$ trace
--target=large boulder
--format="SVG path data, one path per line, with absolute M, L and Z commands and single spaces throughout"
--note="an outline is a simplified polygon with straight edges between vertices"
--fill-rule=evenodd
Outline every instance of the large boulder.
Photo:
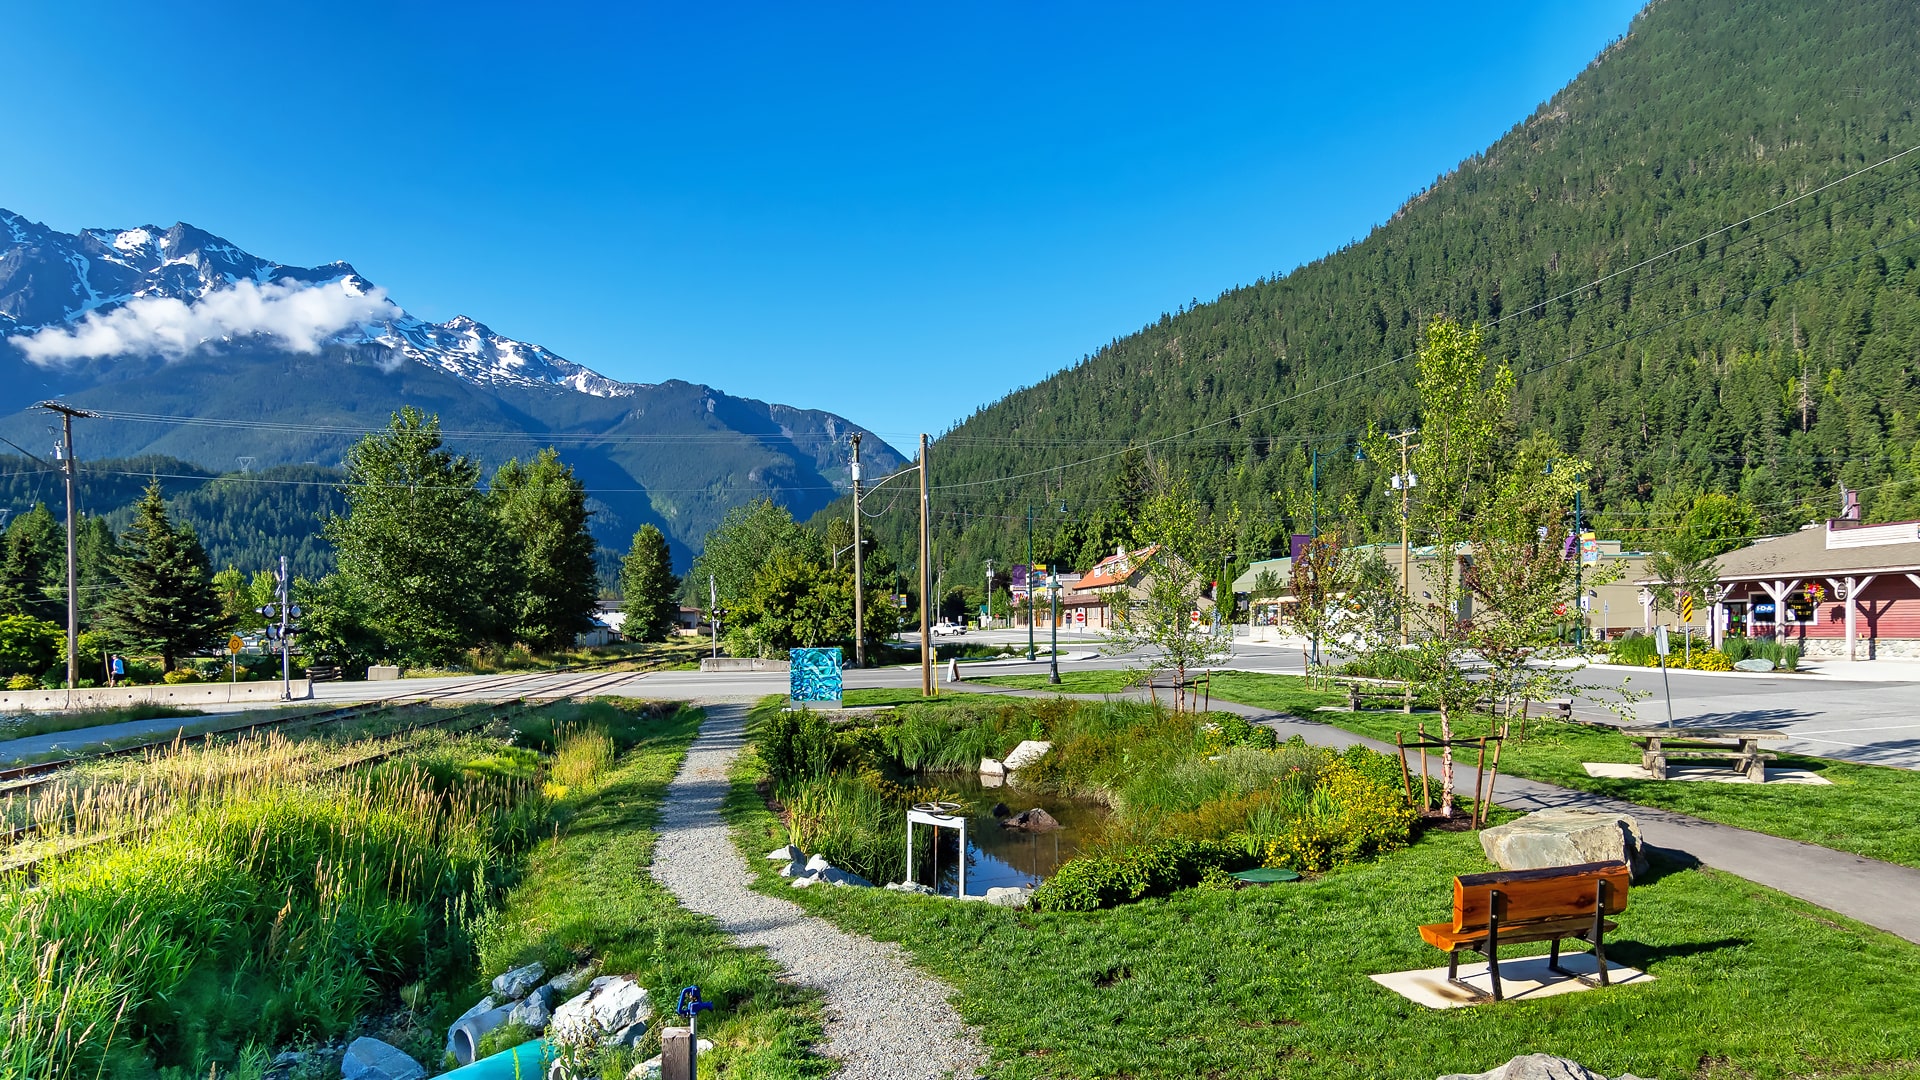
M 1052 743 L 1048 741 L 1026 740 L 1017 745 L 1004 759 L 1004 768 L 1010 772 L 1019 770 L 1037 761 L 1050 751 Z
M 1477 1074 L 1447 1074 L 1437 1080 L 1607 1080 L 1607 1078 L 1590 1070 L 1573 1060 L 1542 1053 L 1536 1053 L 1517 1057 L 1489 1071 Z M 1629 1074 L 1622 1074 L 1614 1080 L 1641 1080 Z
M 1629 815 L 1565 809 L 1550 809 L 1530 814 L 1511 823 L 1483 830 L 1480 841 L 1488 858 L 1503 869 L 1518 870 L 1568 866 L 1594 862 L 1625 861 L 1636 878 L 1646 870 L 1642 836 L 1636 821 Z
M 765 860 L 771 862 L 790 862 L 796 860 L 804 859 L 804 855 L 798 847 L 790 844 L 772 850 L 765 856 Z
M 984 901 L 990 905 L 1014 908 L 1023 908 L 1027 906 L 1033 893 L 1032 889 L 1020 887 L 996 887 L 987 889 L 983 897 Z
M 420 1080 L 428 1075 L 426 1069 L 403 1051 L 387 1043 L 368 1037 L 356 1038 L 348 1047 L 341 1063 L 342 1080 Z
M 647 991 L 630 976 L 600 976 L 593 980 L 588 990 L 567 1001 L 554 1010 L 549 1030 L 552 1038 L 567 1044 L 600 1043 L 650 1019 L 652 1010 Z
M 546 970 L 543 963 L 536 961 L 525 966 L 513 969 L 495 977 L 491 983 L 492 992 L 505 1000 L 516 1001 L 525 997 L 545 978 Z
M 1053 816 L 1043 809 L 1032 808 L 1002 819 L 999 824 L 1006 829 L 1030 832 L 1046 832 L 1063 828 Z

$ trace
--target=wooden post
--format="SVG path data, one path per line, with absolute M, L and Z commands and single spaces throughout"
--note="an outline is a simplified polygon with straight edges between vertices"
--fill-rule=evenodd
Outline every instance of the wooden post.
M 1431 807 L 1428 758 L 1425 752 L 1426 735 L 1423 721 L 1417 725 L 1417 731 L 1421 745 L 1420 752 L 1420 758 L 1422 766 L 1422 809 L 1424 813 Z
M 1495 743 L 1493 761 L 1487 789 L 1487 800 L 1490 804 L 1497 778 L 1501 752 L 1501 748 L 1508 734 L 1508 725 L 1503 723 L 1501 731 L 1500 740 Z M 1486 819 L 1483 814 L 1482 821 L 1483 826 Z
M 929 517 L 929 487 L 927 467 L 929 437 L 923 433 L 920 438 L 918 471 L 920 521 L 919 530 L 920 566 L 919 585 L 922 691 L 923 697 L 934 697 L 935 689 L 932 671 L 933 655 L 930 626 L 930 608 L 933 583 Z
M 1479 738 L 1479 753 L 1476 767 L 1475 806 L 1472 821 L 1473 828 L 1478 828 L 1481 822 L 1482 810 L 1484 804 L 1481 793 L 1481 786 L 1485 778 L 1487 735 Z
M 1404 732 L 1396 731 L 1396 746 L 1398 747 L 1403 776 L 1403 787 L 1406 799 L 1411 804 L 1411 797 L 1410 774 L 1405 755 Z
M 692 1032 L 688 1028 L 669 1027 L 662 1030 L 661 1080 L 696 1080 L 696 1046 Z

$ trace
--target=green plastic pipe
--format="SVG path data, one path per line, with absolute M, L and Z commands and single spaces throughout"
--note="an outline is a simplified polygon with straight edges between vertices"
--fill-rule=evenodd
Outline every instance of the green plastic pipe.
M 548 1064 L 558 1057 L 558 1049 L 544 1039 L 533 1039 L 510 1049 L 502 1051 L 442 1074 L 440 1080 L 455 1078 L 462 1080 L 544 1080 Z

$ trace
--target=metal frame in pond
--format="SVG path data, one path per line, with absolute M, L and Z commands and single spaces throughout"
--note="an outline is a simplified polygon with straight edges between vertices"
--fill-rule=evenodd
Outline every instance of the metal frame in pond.
M 960 835 L 957 896 L 966 897 L 966 854 L 968 850 L 967 817 L 953 813 L 960 809 L 960 804 L 949 802 L 915 803 L 907 812 L 906 857 L 906 882 L 911 884 L 915 883 L 915 866 L 913 836 L 913 827 L 916 823 L 931 826 L 935 831 L 934 857 L 935 863 L 933 886 L 938 889 L 938 829 L 943 828 L 956 828 Z

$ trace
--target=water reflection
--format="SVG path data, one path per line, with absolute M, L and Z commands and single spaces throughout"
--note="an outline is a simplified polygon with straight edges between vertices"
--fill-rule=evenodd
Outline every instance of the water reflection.
M 1078 853 L 1083 837 L 1108 814 L 1105 808 L 1096 804 L 1026 791 L 1012 786 L 985 787 L 974 774 L 941 774 L 925 777 L 928 784 L 959 795 L 968 820 L 967 894 L 977 896 L 994 887 L 1035 887 Z M 942 830 L 936 865 L 933 857 L 923 861 L 921 881 L 931 881 L 943 894 L 956 895 L 958 883 L 958 836 L 953 830 Z M 1011 814 L 1035 808 L 1047 811 L 1063 827 L 1045 832 L 1030 832 L 1004 828 L 991 810 L 1002 802 Z

